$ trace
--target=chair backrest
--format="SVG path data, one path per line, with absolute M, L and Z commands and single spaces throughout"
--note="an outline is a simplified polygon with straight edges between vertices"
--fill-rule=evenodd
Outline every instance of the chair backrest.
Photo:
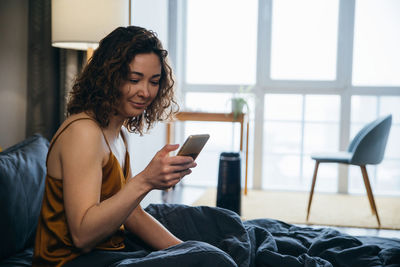
M 379 164 L 383 159 L 384 154 L 392 122 L 392 115 L 386 115 L 388 116 L 381 117 L 365 126 L 359 131 L 350 144 L 348 148 L 348 152 L 353 153 L 351 161 L 350 159 L 350 164 L 358 165 L 375 164 Z

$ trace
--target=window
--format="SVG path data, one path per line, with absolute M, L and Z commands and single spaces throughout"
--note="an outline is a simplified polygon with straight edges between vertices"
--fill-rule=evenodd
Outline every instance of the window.
M 183 135 L 181 139 L 192 134 L 206 133 L 210 134 L 210 138 L 202 152 L 196 161 L 201 168 L 195 168 L 189 179 L 185 179 L 185 184 L 199 186 L 216 186 L 217 184 L 219 161 L 219 155 L 223 152 L 239 152 L 240 148 L 240 123 L 220 122 L 185 122 L 180 124 Z M 230 112 L 231 99 L 233 94 L 229 93 L 196 93 L 187 93 L 185 99 L 185 110 L 204 112 Z M 249 138 L 249 162 L 253 162 L 253 137 Z M 245 177 L 244 172 L 245 155 L 241 154 L 242 168 L 242 184 L 243 186 Z M 248 95 L 249 110 L 254 110 L 254 100 Z M 250 127 L 249 131 L 254 133 L 254 118 L 250 116 Z M 248 171 L 248 176 L 252 178 L 253 172 L 252 164 L 250 165 Z M 251 187 L 252 184 L 250 180 L 247 186 Z M 180 135 L 178 131 L 177 136 Z
M 281 0 L 277 1 L 273 1 L 272 26 L 271 79 L 308 80 L 336 80 L 336 60 L 338 21 L 338 9 L 339 5 L 338 0 L 323 1 L 317 0 Z
M 284 189 L 306 190 L 309 188 L 314 167 L 314 163 L 310 157 L 311 152 L 324 151 L 337 151 L 338 147 L 340 101 L 339 97 L 330 95 L 309 95 L 305 96 L 301 95 L 288 95 L 276 94 L 274 95 L 266 95 L 265 99 L 264 146 L 264 162 L 263 187 L 267 189 L 272 188 Z M 326 191 L 336 191 L 337 169 L 333 166 L 321 166 L 319 176 L 323 177 L 318 185 L 319 189 Z M 321 106 L 326 108 L 321 110 Z
M 177 55 L 175 59 L 181 72 L 179 87 L 185 100 L 185 109 L 198 111 L 230 112 L 229 98 L 244 86 L 253 85 L 250 113 L 249 185 L 259 189 L 309 190 L 315 162 L 309 158 L 312 153 L 345 150 L 349 142 L 360 127 L 382 115 L 389 113 L 393 114 L 393 123 L 384 161 L 380 165 L 368 167 L 374 192 L 381 194 L 400 194 L 400 143 L 395 136 L 400 134 L 400 33 L 400 2 L 396 0 L 328 0 L 324 1 L 316 0 L 196 0 L 174 1 L 179 19 L 169 18 L 178 24 L 178 34 L 174 33 Z M 219 156 L 221 151 L 237 150 L 238 132 L 232 124 L 208 123 L 184 123 L 180 136 L 204 131 L 205 127 L 214 136 L 208 145 L 199 165 L 208 166 L 194 171 L 198 173 L 184 182 L 200 185 L 216 185 Z M 320 166 L 316 191 L 365 193 L 359 168 L 350 167 L 348 172 L 339 171 L 338 164 L 324 164 Z
M 186 83 L 203 84 L 251 84 L 255 83 L 257 32 L 257 0 L 202 0 L 200 1 L 187 1 L 187 36 L 186 40 L 187 44 L 186 66 L 187 66 Z
M 356 1 L 355 27 L 354 36 L 353 73 L 353 85 L 380 86 L 400 86 L 400 49 L 400 35 L 399 31 L 400 27 L 400 2 L 397 0 L 364 0 L 360 1 Z

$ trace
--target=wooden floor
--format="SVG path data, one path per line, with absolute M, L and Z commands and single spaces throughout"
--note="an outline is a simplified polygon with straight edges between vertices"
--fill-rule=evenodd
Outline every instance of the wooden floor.
M 161 204 L 159 203 L 164 203 L 181 204 L 190 205 L 202 195 L 207 189 L 203 187 L 196 187 L 184 185 L 179 184 L 173 190 L 163 191 L 155 190 L 149 193 L 147 197 L 142 201 L 142 206 L 143 208 L 152 203 Z M 340 231 L 351 235 L 358 236 L 376 236 L 390 238 L 400 238 L 400 230 L 373 229 L 361 228 L 337 227 L 333 227 Z M 319 228 L 327 226 L 308 226 L 307 227 Z

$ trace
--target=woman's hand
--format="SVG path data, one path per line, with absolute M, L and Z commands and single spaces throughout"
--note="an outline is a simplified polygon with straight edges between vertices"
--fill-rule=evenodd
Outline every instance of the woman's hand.
M 144 182 L 149 186 L 150 190 L 155 189 L 167 189 L 173 186 L 179 182 L 182 178 L 192 172 L 189 168 L 193 168 L 197 165 L 191 157 L 187 156 L 169 156 L 169 153 L 176 150 L 180 146 L 177 144 L 173 145 L 167 144 L 159 151 L 156 154 L 151 161 L 147 166 L 139 175 L 142 176 Z

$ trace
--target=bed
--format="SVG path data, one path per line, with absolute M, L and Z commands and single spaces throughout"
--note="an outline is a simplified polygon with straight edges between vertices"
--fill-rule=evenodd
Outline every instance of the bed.
M 302 266 L 389 266 L 393 267 L 400 266 L 400 239 L 392 239 L 379 237 L 353 236 L 348 235 L 329 227 L 321 228 L 302 227 L 271 219 L 262 219 L 243 221 L 234 212 L 220 208 L 201 206 L 196 207 L 174 204 L 152 204 L 145 209 L 178 237 L 186 242 L 162 251 L 153 251 L 134 237 L 128 235 L 127 244 L 133 252 L 112 252 L 96 251 L 72 261 L 70 266 L 170 266 L 285 266 L 289 267 Z

